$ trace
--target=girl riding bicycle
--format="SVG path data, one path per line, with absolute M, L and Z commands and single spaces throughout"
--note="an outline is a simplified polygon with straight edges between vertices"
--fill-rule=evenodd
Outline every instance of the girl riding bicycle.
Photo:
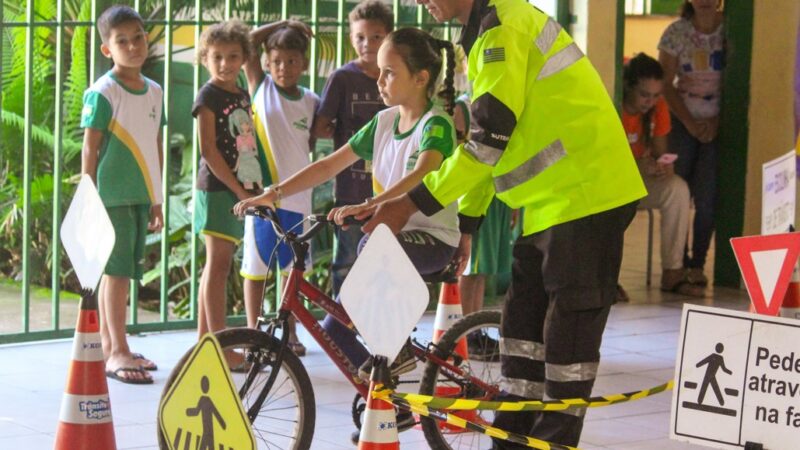
M 235 204 L 234 211 L 241 216 L 251 206 L 272 205 L 282 198 L 326 182 L 360 159 L 368 160 L 372 166 L 374 196 L 360 205 L 350 205 L 333 209 L 327 216 L 341 224 L 346 216 L 365 216 L 381 203 L 404 194 L 419 183 L 426 174 L 438 169 L 444 159 L 452 154 L 457 143 L 452 119 L 454 58 L 452 43 L 434 38 L 420 29 L 404 28 L 393 32 L 387 36 L 378 53 L 379 78 L 378 85 L 380 95 L 389 108 L 380 112 L 342 147 L 327 157 L 312 164 L 279 184 L 266 188 L 263 194 Z M 457 215 L 457 205 L 453 203 L 438 213 L 429 217 L 417 212 L 397 236 L 399 243 L 421 275 L 441 271 L 453 257 L 460 238 Z M 357 368 L 368 359 L 369 353 L 356 339 L 354 333 L 329 317 L 322 325 Z M 447 52 L 447 67 L 440 96 L 444 98 L 445 110 L 434 103 L 432 98 L 443 64 L 442 49 Z M 409 367 L 393 367 L 393 373 L 398 374 L 413 369 L 415 361 L 411 358 Z M 406 362 L 399 356 L 395 364 Z

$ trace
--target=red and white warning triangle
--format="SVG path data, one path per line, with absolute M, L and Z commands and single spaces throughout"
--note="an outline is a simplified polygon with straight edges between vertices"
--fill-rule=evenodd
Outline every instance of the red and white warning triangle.
M 800 232 L 742 237 L 730 239 L 732 246 L 754 308 L 757 313 L 766 315 L 777 316 L 791 278 L 792 272 L 800 254 Z

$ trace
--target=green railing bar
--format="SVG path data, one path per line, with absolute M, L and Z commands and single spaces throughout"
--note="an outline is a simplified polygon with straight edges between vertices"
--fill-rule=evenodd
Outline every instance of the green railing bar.
M 417 5 L 416 12 L 416 25 L 418 28 L 422 28 L 423 22 L 423 9 L 424 9 L 422 5 Z
M 131 315 L 128 324 L 133 325 L 138 324 L 139 282 L 138 280 L 131 279 L 130 282 L 129 290 Z
M 47 339 L 73 338 L 75 331 L 73 327 L 68 329 L 37 331 L 33 331 L 25 333 L 17 333 L 0 335 L 0 345 L 5 344 L 28 342 Z M 149 323 L 133 325 L 128 325 L 125 330 L 130 333 L 135 333 L 157 331 L 181 330 L 189 328 L 193 325 L 191 321 L 187 320 L 175 321 L 164 324 L 158 323 Z
M 128 322 L 128 326 L 138 324 L 138 315 L 139 293 L 139 283 L 137 280 L 131 279 L 129 283 L 129 294 L 131 314 Z M 142 12 L 140 10 L 139 0 L 136 0 L 134 3 L 133 9 L 138 12 Z
M 286 20 L 288 17 L 288 0 L 281 0 L 281 20 Z
M 253 20 L 257 25 L 260 21 L 260 17 L 261 13 L 260 9 L 260 1 L 258 0 L 254 0 L 253 5 Z
M 227 0 L 225 1 L 224 12 L 224 19 L 228 21 L 231 17 L 231 0 Z M 256 2 L 259 0 L 255 0 Z
M 96 78 L 96 64 L 97 42 L 97 32 L 94 28 L 90 34 L 90 44 L 89 81 L 90 85 Z M 91 0 L 91 19 L 90 23 L 93 27 L 96 23 L 98 15 L 98 10 L 97 0 Z
M 32 145 L 32 131 L 33 109 L 32 97 L 33 69 L 34 25 L 26 29 L 25 58 L 24 112 L 25 122 L 23 130 L 23 183 L 24 188 L 23 199 L 23 236 L 22 249 L 23 275 L 22 285 L 23 331 L 28 332 L 30 325 L 30 267 L 31 226 L 32 214 L 31 207 Z M 33 20 L 34 10 L 34 0 L 28 0 L 26 11 L 26 20 Z
M 61 243 L 59 233 L 61 226 L 61 218 L 62 210 L 61 206 L 62 196 L 63 131 L 62 127 L 63 113 L 62 95 L 63 85 L 63 51 L 64 29 L 62 23 L 64 15 L 64 0 L 59 0 L 57 7 L 57 18 L 59 25 L 56 29 L 56 46 L 55 87 L 54 138 L 55 142 L 53 168 L 53 208 L 52 221 L 53 225 L 51 242 L 52 250 L 51 284 L 52 294 L 52 307 L 51 318 L 52 328 L 57 331 L 60 327 L 60 286 Z
M 2 89 L 3 73 L 3 47 L 4 46 L 0 45 L 0 112 L 3 108 L 4 97 Z M 5 38 L 5 25 L 1 18 L 4 17 L 4 2 L 0 0 L 0 38 Z M 0 126 L 0 142 L 5 142 L 4 137 L 3 128 L 4 127 Z
M 162 207 L 163 219 L 163 227 L 161 233 L 161 255 L 162 269 L 161 273 L 160 316 L 162 322 L 168 322 L 169 267 L 170 251 L 169 229 L 170 223 L 169 215 L 170 209 L 170 203 L 169 199 L 170 187 L 169 177 L 171 162 L 170 139 L 170 126 L 168 120 L 162 130 L 163 135 L 162 146 L 163 161 L 162 180 L 163 203 Z M 164 113 L 168 119 L 171 115 L 170 104 L 172 90 L 171 85 L 172 79 L 171 75 L 173 36 L 173 26 L 171 22 L 172 0 L 165 0 L 165 14 L 168 18 L 165 30 L 164 61 L 164 78 L 163 89 Z M 226 9 L 228 13 L 230 0 L 226 0 Z
M 197 274 L 199 269 L 198 266 L 198 241 L 196 223 L 197 208 L 193 206 L 191 214 L 192 215 L 191 232 L 191 248 L 192 256 L 190 266 L 192 280 L 190 284 L 190 318 L 196 322 L 197 316 L 198 284 Z M 192 136 L 192 180 L 196 180 L 198 175 L 199 153 L 199 147 L 197 121 L 193 119 Z M 193 92 L 195 97 L 200 87 L 200 70 L 201 64 L 194 64 L 193 75 Z M 198 22 L 202 17 L 202 4 L 201 0 L 195 0 L 195 12 Z M 202 30 L 202 26 L 198 25 L 195 28 L 195 48 L 200 41 L 200 37 Z M 192 188 L 192 204 L 197 205 L 197 191 L 193 183 Z
M 345 26 L 340 24 L 344 23 L 344 19 L 345 1 L 339 1 L 337 7 L 337 19 L 338 23 L 336 35 L 336 47 L 337 51 L 336 56 L 336 68 L 341 67 L 344 63 L 344 32 Z
M 318 49 L 318 38 L 315 37 L 319 34 L 318 13 L 318 0 L 313 0 L 311 3 L 311 14 L 312 30 L 315 38 L 311 40 L 310 64 L 309 68 L 310 76 L 310 90 L 316 92 L 318 73 L 318 63 L 317 59 Z
M 558 0 L 556 11 L 556 20 L 567 32 L 571 34 L 571 23 L 570 0 Z
M 36 331 L 0 335 L 0 345 L 7 344 L 29 342 L 38 340 L 72 338 L 76 329 L 70 328 L 68 329 Z M 185 330 L 196 326 L 196 322 L 192 320 L 182 319 L 161 324 L 157 322 L 149 323 L 143 323 L 135 325 L 128 325 L 126 330 L 130 333 L 157 332 L 166 331 L 176 331 Z M 227 317 L 227 324 L 230 326 L 242 326 L 246 325 L 246 316 L 242 315 L 236 315 Z M 318 320 L 324 318 L 326 314 L 323 310 L 315 309 L 310 311 L 313 317 Z M 268 320 L 275 317 L 275 313 L 268 313 L 264 315 Z
M 395 28 L 399 28 L 397 25 L 399 24 L 400 2 L 400 0 L 393 0 L 392 5 L 393 14 L 395 22 Z

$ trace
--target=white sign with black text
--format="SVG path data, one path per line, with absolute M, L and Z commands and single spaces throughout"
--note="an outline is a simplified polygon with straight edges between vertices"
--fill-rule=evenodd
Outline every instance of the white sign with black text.
M 785 155 L 763 164 L 762 173 L 762 221 L 761 234 L 765 235 L 769 234 L 784 233 L 790 231 L 790 226 L 794 226 L 796 198 L 796 153 L 793 149 Z
M 800 339 L 800 322 L 793 320 L 688 304 L 684 306 L 676 367 L 672 407 L 670 438 L 717 448 L 731 449 L 744 447 L 747 442 L 759 443 L 769 450 L 796 449 L 800 440 Z

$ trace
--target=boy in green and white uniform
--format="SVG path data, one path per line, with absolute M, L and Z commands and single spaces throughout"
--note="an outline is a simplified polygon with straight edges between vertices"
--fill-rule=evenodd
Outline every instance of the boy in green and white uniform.
M 146 370 L 156 370 L 156 364 L 129 350 L 125 334 L 127 296 L 131 279 L 140 280 L 143 273 L 145 239 L 148 231 L 159 231 L 163 223 L 161 205 L 163 201 L 161 175 L 162 164 L 161 129 L 165 122 L 163 111 L 163 92 L 158 84 L 141 75 L 141 68 L 147 56 L 147 38 L 141 17 L 128 6 L 112 6 L 98 18 L 98 27 L 103 41 L 101 48 L 103 55 L 113 59 L 114 67 L 100 78 L 85 92 L 81 126 L 85 129 L 82 159 L 82 172 L 92 177 L 115 230 L 116 241 L 99 287 L 99 306 L 102 342 L 106 363 L 106 375 L 125 383 L 148 384 L 154 382 Z

